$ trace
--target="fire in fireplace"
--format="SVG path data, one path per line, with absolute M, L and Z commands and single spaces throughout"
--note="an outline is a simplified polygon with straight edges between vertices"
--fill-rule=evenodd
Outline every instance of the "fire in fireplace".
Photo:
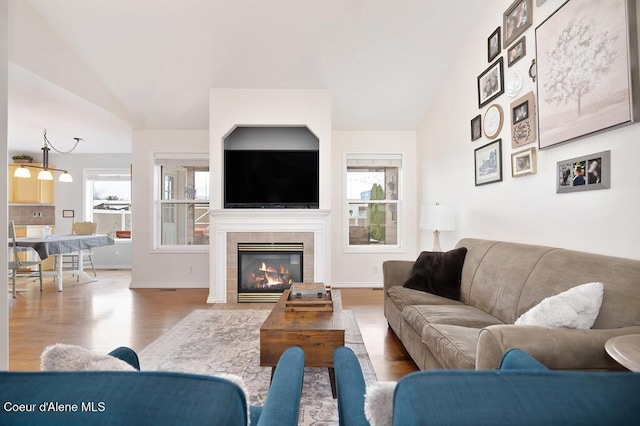
M 238 243 L 238 302 L 269 302 L 277 300 L 282 292 L 287 289 L 295 282 L 303 282 L 303 243 Z

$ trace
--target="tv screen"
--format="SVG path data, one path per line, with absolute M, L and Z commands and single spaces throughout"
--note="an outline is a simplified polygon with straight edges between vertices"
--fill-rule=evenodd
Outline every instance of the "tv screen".
M 226 150 L 224 161 L 224 208 L 319 208 L 319 151 L 258 150 Z

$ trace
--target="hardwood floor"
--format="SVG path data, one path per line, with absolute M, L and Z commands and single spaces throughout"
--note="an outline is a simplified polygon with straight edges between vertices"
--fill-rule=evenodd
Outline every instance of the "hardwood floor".
M 40 293 L 38 284 L 33 282 L 20 282 L 16 299 L 9 298 L 9 349 L 10 371 L 30 371 L 39 370 L 39 357 L 45 346 L 57 343 L 74 344 L 105 353 L 118 346 L 129 346 L 138 352 L 172 327 L 192 311 L 196 309 L 270 309 L 274 304 L 262 303 L 222 304 L 206 304 L 208 289 L 129 289 L 130 270 L 100 270 L 98 282 L 82 284 L 76 283 L 71 276 L 65 276 L 65 287 L 63 292 L 56 292 L 52 278 L 45 278 L 44 292 Z M 352 310 L 355 314 L 367 349 L 379 380 L 395 380 L 418 369 L 392 331 L 388 329 L 382 307 L 382 290 L 366 289 L 341 289 L 343 308 Z

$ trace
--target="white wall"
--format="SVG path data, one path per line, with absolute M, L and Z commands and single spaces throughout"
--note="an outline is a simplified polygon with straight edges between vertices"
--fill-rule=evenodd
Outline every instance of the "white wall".
M 240 89 L 210 89 L 210 134 L 212 208 L 221 209 L 223 204 L 223 161 L 224 139 L 237 125 L 258 126 L 289 126 L 306 125 L 319 140 L 319 150 L 320 180 L 319 184 L 320 200 L 320 209 L 331 209 L 331 178 L 329 174 L 331 158 L 331 111 L 330 92 L 326 90 L 262 90 Z
M 133 263 L 131 287 L 172 288 L 196 288 L 209 287 L 209 262 L 208 247 L 203 247 L 201 252 L 182 253 L 153 251 L 153 235 L 154 231 L 153 218 L 154 213 L 153 156 L 154 152 L 174 153 L 205 153 L 209 151 L 209 132 L 205 130 L 139 130 L 133 132 L 132 167 L 132 259 Z
M 640 157 L 640 125 L 635 124 L 538 152 L 538 171 L 535 175 L 511 178 L 510 160 L 512 152 L 509 119 L 509 105 L 514 99 L 503 95 L 496 99 L 505 112 L 505 123 L 499 136 L 502 140 L 503 182 L 474 187 L 474 149 L 490 142 L 485 138 L 470 142 L 470 120 L 479 113 L 484 114 L 486 107 L 479 110 L 477 104 L 477 76 L 487 68 L 487 39 L 497 26 L 502 26 L 502 14 L 513 0 L 490 1 L 469 32 L 468 40 L 458 63 L 450 70 L 449 75 L 418 133 L 419 195 L 420 202 L 450 204 L 457 214 L 457 231 L 440 234 L 444 249 L 450 249 L 460 237 L 473 237 L 547 245 L 630 258 L 640 259 L 640 226 L 638 220 L 640 205 L 640 175 L 637 162 Z M 556 195 L 556 162 L 611 149 L 611 189 Z M 520 96 L 536 88 L 527 75 L 528 68 L 535 55 L 535 28 L 565 1 L 549 0 L 542 6 L 533 8 L 534 23 L 525 33 L 527 41 L 526 56 L 512 67 L 507 67 L 506 50 L 501 51 L 505 61 L 505 81 L 517 69 L 526 79 Z M 420 247 L 430 247 L 433 235 L 423 230 L 420 240 Z
M 8 0 L 0 0 L 0 170 L 8 170 L 7 151 L 8 85 Z M 6 290 L 0 292 L 0 370 L 8 370 L 9 363 L 8 356 L 8 294 Z M 4 184 L 0 185 L 0 206 L 0 223 L 4 224 L 8 223 L 8 180 L 5 173 Z M 0 284 L 3 288 L 7 289 L 7 262 L 0 262 Z M 8 231 L 7 226 L 1 226 L 0 231 L 0 242 L 7 238 Z M 7 246 L 0 245 L 0 259 L 7 259 Z
M 412 131 L 386 131 L 382 132 L 366 131 L 335 131 L 333 135 L 333 145 L 331 166 L 332 182 L 332 244 L 332 269 L 333 285 L 337 287 L 380 287 L 382 283 L 382 262 L 391 259 L 414 260 L 417 256 L 417 230 L 418 217 L 416 212 L 419 211 L 416 200 L 417 167 L 415 154 L 416 148 L 416 133 Z M 350 253 L 345 251 L 346 216 L 347 206 L 345 200 L 346 193 L 345 170 L 346 153 L 402 153 L 403 157 L 402 179 L 403 183 L 404 199 L 402 222 L 405 226 L 405 238 L 401 250 L 388 252 L 364 253 Z
M 122 168 L 129 169 L 131 165 L 131 154 L 112 154 L 108 155 L 90 154 L 72 154 L 68 155 L 50 154 L 50 163 L 56 167 L 68 171 L 75 180 L 71 183 L 62 183 L 55 180 L 54 185 L 55 215 L 55 234 L 71 234 L 73 220 L 62 216 L 62 210 L 74 210 L 76 222 L 87 220 L 84 213 L 84 192 L 83 173 L 86 168 Z M 131 268 L 132 263 L 131 254 L 131 241 L 118 241 L 115 245 L 96 248 L 92 249 L 96 267 L 103 269 Z

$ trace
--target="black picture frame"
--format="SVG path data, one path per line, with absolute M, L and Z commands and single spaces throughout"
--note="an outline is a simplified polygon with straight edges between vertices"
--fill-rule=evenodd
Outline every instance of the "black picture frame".
M 62 210 L 62 217 L 65 218 L 73 218 L 75 217 L 74 210 Z
M 479 114 L 471 120 L 470 124 L 471 136 L 471 141 L 474 141 L 480 139 L 482 135 L 482 118 L 480 114 Z
M 499 55 L 501 51 L 501 28 L 497 27 L 495 31 L 488 37 L 487 41 L 488 61 L 489 63 L 495 59 Z
M 504 93 L 504 72 L 503 57 L 501 57 L 492 64 L 477 77 L 478 103 L 480 109 Z
M 510 67 L 521 59 L 526 55 L 526 36 L 523 36 L 512 46 L 507 50 L 507 57 L 508 67 Z
M 479 186 L 502 181 L 502 139 L 498 139 L 474 150 L 475 186 Z

